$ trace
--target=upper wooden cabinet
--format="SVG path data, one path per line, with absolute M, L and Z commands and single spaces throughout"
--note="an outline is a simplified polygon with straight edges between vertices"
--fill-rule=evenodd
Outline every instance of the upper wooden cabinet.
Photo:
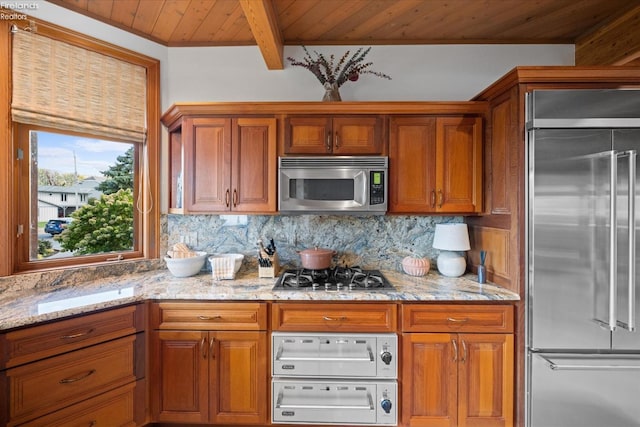
M 315 154 L 319 155 L 326 154 L 346 155 L 383 154 L 383 121 L 381 117 L 373 116 L 338 117 L 304 117 L 290 116 L 285 119 L 285 135 L 284 154 Z
M 170 183 L 170 208 L 173 213 L 244 212 L 269 213 L 276 211 L 276 118 L 185 117 L 176 129 L 170 129 L 169 171 Z
M 482 121 L 481 117 L 461 116 L 440 117 L 430 116 L 414 116 L 412 117 L 391 117 L 390 122 L 390 135 L 389 144 L 390 196 L 389 211 L 395 213 L 444 213 L 467 214 L 479 213 L 482 209 Z

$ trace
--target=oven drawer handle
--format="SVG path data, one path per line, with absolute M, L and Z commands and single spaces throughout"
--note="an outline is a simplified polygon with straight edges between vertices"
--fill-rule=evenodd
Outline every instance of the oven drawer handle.
M 351 361 L 365 361 L 369 362 L 373 361 L 373 357 L 371 353 L 369 357 L 355 357 L 351 358 L 343 357 L 294 357 L 296 356 L 288 357 L 276 357 L 276 360 L 283 361 L 344 361 L 342 362 Z
M 372 403 L 369 405 L 343 405 L 345 406 L 339 405 L 299 405 L 277 404 L 276 408 L 306 409 L 364 409 L 373 410 L 374 408 Z M 370 403 L 373 400 L 369 399 Z

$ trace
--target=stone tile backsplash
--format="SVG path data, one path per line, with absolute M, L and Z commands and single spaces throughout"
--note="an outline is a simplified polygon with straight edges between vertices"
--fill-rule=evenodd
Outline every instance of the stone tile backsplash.
M 275 240 L 281 264 L 297 268 L 300 264 L 297 251 L 315 247 L 329 248 L 337 251 L 336 261 L 341 265 L 360 266 L 364 268 L 394 270 L 398 269 L 400 261 L 407 255 L 417 255 L 429 257 L 433 261 L 439 253 L 431 247 L 436 223 L 462 222 L 462 217 L 426 216 L 395 216 L 299 215 L 254 215 L 241 217 L 241 225 L 225 225 L 227 216 L 211 215 L 174 215 L 170 214 L 162 217 L 163 226 L 161 248 L 163 255 L 173 243 L 186 242 L 194 249 L 215 253 L 237 252 L 245 254 L 245 264 L 256 264 L 257 240 L 262 238 L 266 247 L 270 237 Z

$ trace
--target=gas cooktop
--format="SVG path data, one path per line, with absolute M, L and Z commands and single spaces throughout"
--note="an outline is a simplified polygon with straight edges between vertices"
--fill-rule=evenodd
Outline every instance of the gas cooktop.
M 379 270 L 364 270 L 358 267 L 336 267 L 332 268 L 319 270 L 301 269 L 290 269 L 283 272 L 278 279 L 273 289 L 277 291 L 293 291 L 297 290 L 312 291 L 368 291 L 395 290 L 395 288 L 384 276 Z

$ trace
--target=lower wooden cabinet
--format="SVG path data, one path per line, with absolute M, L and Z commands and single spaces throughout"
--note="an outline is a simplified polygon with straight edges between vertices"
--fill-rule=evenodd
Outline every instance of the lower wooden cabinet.
M 267 423 L 268 393 L 268 334 L 266 330 L 266 305 L 253 303 L 159 303 L 152 308 L 152 322 L 155 329 L 151 336 L 151 382 L 152 416 L 155 421 L 173 423 L 209 423 L 218 425 L 241 424 L 263 425 Z M 241 328 L 261 330 L 236 330 Z M 247 312 L 256 314 L 247 317 Z
M 513 306 L 484 306 L 412 305 L 403 305 L 403 329 L 418 332 L 404 332 L 401 338 L 403 355 L 401 364 L 402 396 L 402 425 L 416 427 L 508 427 L 513 425 L 514 401 L 514 339 L 512 333 L 486 333 L 490 328 L 502 332 L 513 332 Z
M 135 426 L 144 422 L 145 394 L 146 385 L 145 376 L 146 341 L 144 332 L 145 304 L 137 304 L 32 326 L 0 334 L 0 426 L 79 426 L 84 425 Z
M 19 426 L 24 427 L 36 427 L 101 426 L 133 427 L 137 425 L 135 421 L 135 383 L 131 383 L 124 386 L 71 406 Z
M 511 426 L 513 417 L 513 334 L 472 334 L 410 333 L 402 335 L 402 343 L 404 352 L 402 373 L 403 381 L 403 391 L 402 396 L 404 425 L 411 426 L 464 427 L 483 426 Z

